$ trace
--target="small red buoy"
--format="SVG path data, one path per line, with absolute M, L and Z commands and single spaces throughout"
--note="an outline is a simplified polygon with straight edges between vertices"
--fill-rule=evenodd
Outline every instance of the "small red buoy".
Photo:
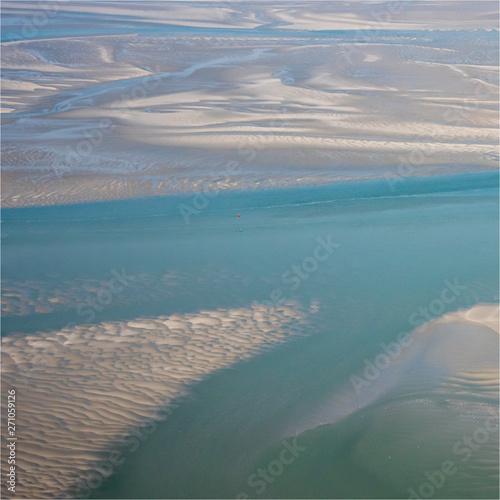
M 240 213 L 238 213 L 238 217 L 240 217 Z

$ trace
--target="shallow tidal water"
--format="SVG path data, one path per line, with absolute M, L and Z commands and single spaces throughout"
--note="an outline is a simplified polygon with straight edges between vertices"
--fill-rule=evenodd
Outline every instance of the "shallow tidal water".
M 10 284 L 31 281 L 43 282 L 48 289 L 87 280 L 105 283 L 116 269 L 136 278 L 135 287 L 145 284 L 136 295 L 118 297 L 107 307 L 75 311 L 74 306 L 3 318 L 3 335 L 61 328 L 68 323 L 102 322 L 213 309 L 247 307 L 254 303 L 296 303 L 307 319 L 301 336 L 229 369 L 218 371 L 192 388 L 190 396 L 133 451 L 124 446 L 125 462 L 92 495 L 96 498 L 409 498 L 416 491 L 416 498 L 498 498 L 498 388 L 498 337 L 485 327 L 451 323 L 421 334 L 414 329 L 442 315 L 484 303 L 498 303 L 498 174 L 482 173 L 446 178 L 404 179 L 392 189 L 386 180 L 346 182 L 320 187 L 216 194 L 196 199 L 191 196 L 127 200 L 79 205 L 3 210 L 3 278 Z M 392 362 L 375 364 L 376 358 L 392 345 Z M 165 275 L 173 277 L 170 283 L 158 282 Z

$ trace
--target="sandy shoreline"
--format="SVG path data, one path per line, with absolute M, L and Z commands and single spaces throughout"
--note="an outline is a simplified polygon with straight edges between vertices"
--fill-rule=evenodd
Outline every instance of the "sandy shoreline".
M 204 197 L 206 192 L 213 196 L 223 192 L 236 191 L 242 192 L 246 191 L 329 185 L 336 182 L 353 181 L 372 179 L 386 179 L 389 187 L 398 185 L 414 175 L 405 175 L 405 171 L 400 171 L 396 168 L 393 172 L 385 171 L 381 167 L 379 175 L 373 173 L 368 177 L 359 170 L 357 177 L 350 173 L 332 175 L 327 173 L 317 174 L 302 172 L 295 177 L 291 174 L 246 175 L 224 178 L 224 172 L 214 180 L 203 178 L 173 178 L 130 176 L 111 176 L 103 174 L 89 174 L 59 178 L 50 175 L 42 176 L 35 183 L 31 182 L 29 172 L 20 179 L 15 176 L 16 193 L 3 193 L 2 208 L 15 208 L 60 205 L 152 197 L 191 195 Z M 450 175 L 448 167 L 420 169 L 419 177 Z M 453 175 L 471 173 L 470 167 L 465 165 L 460 168 L 453 167 Z M 494 172 L 498 169 L 490 168 L 477 170 L 477 172 Z M 4 181 L 11 177 L 7 170 L 3 173 Z

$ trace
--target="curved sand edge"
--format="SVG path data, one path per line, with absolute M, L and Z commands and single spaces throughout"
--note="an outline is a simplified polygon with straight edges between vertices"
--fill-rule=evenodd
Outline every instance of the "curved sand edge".
M 248 308 L 226 310 L 202 311 L 196 314 L 175 315 L 121 322 L 108 322 L 24 336 L 20 334 L 2 338 L 3 388 L 16 390 L 17 428 L 19 438 L 16 461 L 18 483 L 16 489 L 16 498 L 65 498 L 84 495 L 90 491 L 84 477 L 95 478 L 99 463 L 107 463 L 116 451 L 139 440 L 129 437 L 140 430 L 140 439 L 146 439 L 151 431 L 145 432 L 144 422 L 154 429 L 154 421 L 165 417 L 175 400 L 189 393 L 189 385 L 199 381 L 212 372 L 253 356 L 297 334 L 305 316 L 294 306 L 281 306 L 273 309 L 265 306 L 254 305 Z
M 457 311 L 455 314 L 469 322 L 482 324 L 500 334 L 500 321 L 499 317 L 500 311 L 500 305 L 486 304 L 479 304 L 470 309 Z

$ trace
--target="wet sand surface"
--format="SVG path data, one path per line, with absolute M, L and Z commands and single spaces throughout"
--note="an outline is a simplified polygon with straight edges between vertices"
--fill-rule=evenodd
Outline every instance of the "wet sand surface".
M 137 8 L 127 4 L 67 2 L 62 10 L 46 15 L 48 22 L 32 33 L 22 29 L 38 11 L 29 3 L 2 3 L 6 27 L 2 53 L 3 164 L 2 189 L 4 206 L 43 205 L 223 189 L 248 189 L 324 183 L 336 180 L 378 177 L 427 175 L 496 169 L 498 160 L 497 107 L 498 91 L 498 20 L 495 2 L 414 3 L 348 5 L 342 2 L 296 2 L 291 9 L 284 4 L 230 2 L 226 5 L 184 2 Z

